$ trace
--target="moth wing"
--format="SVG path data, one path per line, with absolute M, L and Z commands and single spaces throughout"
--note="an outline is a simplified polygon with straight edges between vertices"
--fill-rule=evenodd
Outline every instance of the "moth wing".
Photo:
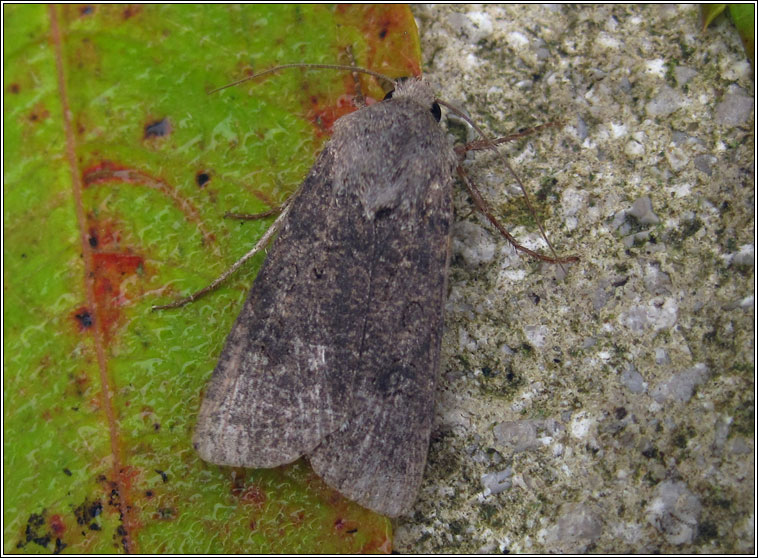
M 330 434 L 309 456 L 314 471 L 342 494 L 368 508 L 388 516 L 397 516 L 407 511 L 413 503 L 423 476 L 432 425 L 442 332 L 448 256 L 448 200 L 441 199 L 432 216 L 419 214 L 400 220 L 389 218 L 377 221 L 373 249 L 366 261 L 372 277 L 370 288 L 371 298 L 366 309 L 366 326 L 361 353 L 360 373 L 355 381 L 353 414 L 340 429 Z
M 289 216 L 267 257 L 229 336 L 206 390 L 194 434 L 194 446 L 204 460 L 221 465 L 252 467 L 273 467 L 293 461 L 314 449 L 326 435 L 339 427 L 349 415 L 356 356 L 353 348 L 360 345 L 360 327 L 346 322 L 346 317 L 360 315 L 359 309 L 368 299 L 368 275 L 359 267 L 345 267 L 353 252 L 364 248 L 357 244 L 348 219 L 354 218 L 337 208 L 346 201 L 333 194 L 330 176 L 334 165 L 333 152 L 327 148 L 319 157 L 293 203 Z
M 380 203 L 387 192 L 400 191 L 404 200 L 376 213 L 364 234 L 370 239 L 366 250 L 355 256 L 370 276 L 369 298 L 365 307 L 364 334 L 361 341 L 358 375 L 354 378 L 352 414 L 339 429 L 332 432 L 308 456 L 314 471 L 346 497 L 368 508 L 388 516 L 398 516 L 408 511 L 414 502 L 423 476 L 434 414 L 435 389 L 438 375 L 449 250 L 449 233 L 452 216 L 452 154 L 447 155 L 445 139 L 428 113 L 414 114 L 415 106 L 405 103 L 392 116 L 406 120 L 405 125 L 392 128 L 398 131 L 389 154 L 366 150 L 361 158 L 386 157 L 386 162 L 367 163 L 368 168 L 383 165 L 391 171 L 376 174 L 376 182 L 380 176 L 392 176 L 392 185 L 375 184 L 363 195 L 364 204 Z M 347 190 L 358 190 L 361 184 L 348 184 Z
M 340 119 L 335 125 L 335 134 L 311 170 L 233 328 L 203 400 L 194 440 L 202 459 L 219 464 L 268 468 L 308 455 L 316 473 L 345 496 L 377 512 L 392 516 L 406 512 L 413 503 L 423 474 L 431 429 L 443 322 L 450 223 L 452 219 L 451 179 L 455 156 L 428 109 L 408 100 L 394 100 L 390 111 L 377 104 Z

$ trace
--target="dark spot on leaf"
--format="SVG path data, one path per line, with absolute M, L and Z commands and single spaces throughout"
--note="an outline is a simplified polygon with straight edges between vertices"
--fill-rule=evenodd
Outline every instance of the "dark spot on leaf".
M 96 523 L 93 523 L 89 525 L 89 529 L 95 531 L 97 531 L 101 530 L 101 529 L 100 525 Z
M 116 530 L 116 533 L 120 536 L 124 537 L 127 533 L 125 528 L 123 525 L 119 525 Z
M 530 297 L 535 305 L 538 305 L 541 300 L 540 296 L 535 293 L 531 293 L 530 296 Z
M 40 121 L 46 119 L 50 114 L 48 110 L 41 104 L 36 104 L 32 109 L 29 115 L 29 121 L 34 122 Z
M 50 542 L 51 536 L 50 532 L 45 532 L 45 509 L 39 514 L 31 514 L 27 521 L 25 532 L 25 540 L 20 541 L 16 544 L 17 548 L 22 548 L 30 542 L 32 542 L 46 548 Z
M 156 514 L 152 517 L 157 520 L 173 520 L 176 515 L 176 511 L 172 508 L 159 508 Z
M 623 407 L 617 407 L 614 412 L 615 416 L 618 420 L 620 420 L 626 417 L 627 413 L 626 409 Z
M 122 13 L 124 20 L 127 20 L 139 13 L 142 9 L 141 6 L 130 5 L 126 7 Z
M 149 139 L 155 137 L 160 137 L 168 135 L 171 131 L 171 126 L 169 120 L 164 118 L 164 119 L 157 121 L 151 123 L 145 126 L 144 133 L 144 138 Z
M 159 423 L 155 423 L 154 422 L 153 427 L 155 431 L 159 431 L 160 429 L 160 425 Z
M 14 83 L 9 86 L 9 92 L 13 94 L 18 94 L 20 90 L 20 86 L 16 83 Z
M 72 476 L 72 472 L 67 468 L 64 468 L 63 471 L 67 476 Z
M 156 469 L 155 472 L 159 474 L 160 475 L 162 480 L 164 483 L 168 482 L 168 476 L 164 471 Z
M 152 490 L 148 490 L 145 492 L 145 496 L 148 498 L 152 498 L 154 494 Z
M 388 33 L 388 29 L 385 27 L 384 27 L 380 30 L 379 34 L 379 38 L 381 39 L 384 39 Z
M 67 544 L 62 542 L 60 538 L 56 538 L 55 547 L 53 554 L 60 554 L 62 550 L 66 548 Z
M 95 502 L 91 502 L 85 498 L 84 502 L 74 509 L 74 514 L 79 525 L 85 525 L 91 523 L 93 519 L 102 513 L 102 504 L 99 500 Z
M 88 240 L 89 245 L 93 248 L 95 248 L 98 246 L 99 242 L 97 234 L 97 232 L 91 228 Z
M 623 277 L 625 278 L 616 281 L 612 283 L 612 286 L 615 287 L 619 287 L 623 286 L 628 282 L 629 278 L 630 277 Z
M 75 317 L 79 323 L 82 329 L 87 329 L 93 326 L 93 320 L 91 315 L 87 309 L 76 314 L 75 313 Z
M 80 6 L 80 15 L 84 16 L 87 15 L 94 13 L 94 7 L 90 5 Z
M 202 188 L 210 180 L 210 174 L 206 172 L 201 172 L 196 173 L 196 182 L 198 186 Z

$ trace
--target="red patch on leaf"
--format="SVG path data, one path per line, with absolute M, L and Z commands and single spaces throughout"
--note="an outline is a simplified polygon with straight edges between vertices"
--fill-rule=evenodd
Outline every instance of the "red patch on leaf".
M 101 324 L 101 329 L 107 339 L 119 320 L 122 307 L 126 306 L 130 301 L 125 294 L 123 286 L 125 281 L 140 273 L 144 265 L 143 258 L 134 254 L 124 253 L 105 253 L 95 252 L 93 256 L 93 272 L 95 279 L 94 291 L 96 306 L 96 315 Z
M 87 232 L 89 244 L 92 249 L 92 268 L 90 272 L 94 280 L 94 318 L 90 316 L 90 320 L 98 324 L 107 341 L 120 318 L 121 308 L 132 303 L 126 284 L 136 282 L 135 275 L 142 275 L 144 268 L 143 258 L 122 247 L 121 234 L 117 222 L 97 219 L 89 213 Z M 81 312 L 74 316 L 81 320 L 86 320 L 87 316 Z
M 123 19 L 126 20 L 130 19 L 134 17 L 142 12 L 142 6 L 129 5 L 123 10 L 122 15 Z
M 65 531 L 65 525 L 61 516 L 57 514 L 53 514 L 49 519 L 50 527 L 55 536 L 60 537 Z
M 414 43 L 408 36 L 415 28 L 412 15 L 406 6 L 396 4 L 391 5 L 342 4 L 337 7 L 336 16 L 341 23 L 360 29 L 368 48 L 364 62 L 368 68 L 383 73 L 391 72 L 396 77 L 398 68 L 404 68 L 400 75 L 420 77 L 421 71 Z
M 209 245 L 213 244 L 215 240 L 214 235 L 205 227 L 198 211 L 175 187 L 159 178 L 135 169 L 124 166 L 107 160 L 103 160 L 82 169 L 82 184 L 86 187 L 104 183 L 113 182 L 138 185 L 156 190 L 169 198 L 187 217 L 191 222 L 195 223 L 203 236 L 203 241 Z M 93 233 L 90 227 L 89 236 L 90 246 L 102 248 L 103 238 Z
M 321 137 L 331 135 L 332 127 L 335 121 L 343 116 L 357 110 L 353 100 L 353 96 L 349 94 L 344 94 L 339 97 L 335 104 L 321 106 L 319 99 L 314 96 L 311 99 L 311 106 L 308 112 L 307 117 L 313 124 L 316 130 L 316 136 Z
M 240 500 L 244 503 L 251 504 L 257 507 L 261 507 L 266 502 L 267 498 L 265 491 L 258 485 L 253 483 L 246 487 L 240 494 Z
M 118 181 L 130 183 L 138 182 L 138 178 L 126 167 L 106 160 L 86 168 L 82 172 L 82 182 L 85 187 L 95 184 L 110 181 Z

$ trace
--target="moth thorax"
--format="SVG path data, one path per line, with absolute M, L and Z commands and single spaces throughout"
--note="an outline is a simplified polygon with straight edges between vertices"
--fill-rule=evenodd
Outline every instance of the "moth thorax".
M 430 108 L 435 101 L 435 96 L 432 90 L 426 82 L 421 78 L 413 77 L 397 82 L 393 96 L 395 98 L 407 97 L 412 99 L 420 105 Z

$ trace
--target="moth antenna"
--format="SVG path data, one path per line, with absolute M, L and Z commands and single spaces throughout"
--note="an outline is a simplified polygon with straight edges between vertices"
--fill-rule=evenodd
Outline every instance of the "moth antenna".
M 219 91 L 260 77 L 286 69 L 293 68 L 316 69 L 329 69 L 362 73 L 387 81 L 395 86 L 397 81 L 383 74 L 359 67 L 349 65 L 327 64 L 294 63 L 276 66 L 217 88 L 212 90 L 207 94 L 212 94 Z
M 360 108 L 365 107 L 367 104 L 362 89 L 360 80 L 358 77 L 357 72 L 352 72 L 352 75 L 355 87 L 354 104 Z M 349 44 L 346 48 L 347 55 L 350 59 L 351 65 L 357 66 L 357 64 L 352 48 Z
M 487 147 L 495 151 L 505 166 L 516 181 L 520 188 L 524 196 L 528 208 L 538 227 L 543 238 L 548 245 L 554 257 L 553 261 L 559 264 L 564 273 L 567 273 L 562 263 L 566 262 L 579 261 L 577 257 L 560 258 L 547 236 L 545 231 L 532 205 L 526 188 L 521 180 L 508 161 L 497 149 L 495 142 L 489 138 L 479 126 L 460 110 L 448 103 L 439 99 L 434 99 L 437 103 L 445 107 L 471 125 L 482 138 L 482 147 Z M 544 259 L 544 257 L 516 243 L 511 235 L 504 232 L 504 227 L 495 225 L 516 248 L 540 259 Z M 487 207 L 483 199 L 474 186 L 468 180 L 467 185 L 469 191 L 473 190 L 477 192 L 479 199 L 486 209 Z M 485 212 L 489 220 L 495 224 L 492 217 Z

